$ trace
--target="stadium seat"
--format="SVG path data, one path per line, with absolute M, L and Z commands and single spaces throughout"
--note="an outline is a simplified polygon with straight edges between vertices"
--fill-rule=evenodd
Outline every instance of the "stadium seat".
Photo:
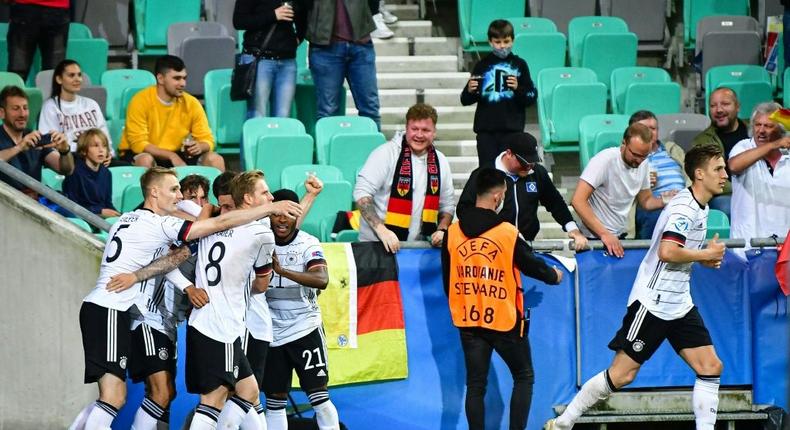
M 321 221 L 331 216 L 336 215 L 338 211 L 347 211 L 351 209 L 352 205 L 352 187 L 350 183 L 344 180 L 334 181 L 324 180 L 323 188 L 320 194 L 316 197 L 300 228 L 301 229 L 317 237 L 324 242 L 328 241 L 328 237 L 323 237 L 321 231 Z M 300 198 L 306 193 L 305 186 L 301 183 L 296 186 L 295 191 Z
M 204 94 L 205 109 L 210 127 L 216 137 L 216 152 L 221 154 L 230 153 L 238 153 L 238 146 L 241 141 L 242 127 L 246 118 L 247 106 L 246 101 L 231 101 L 230 93 L 232 69 L 211 70 L 204 76 L 205 96 Z
M 669 33 L 666 21 L 667 7 L 666 0 L 656 0 L 636 2 L 632 0 L 608 0 L 608 8 L 601 1 L 601 15 L 620 17 L 626 22 L 628 26 L 637 36 L 641 50 L 666 50 L 665 43 L 669 37 Z
M 41 110 L 43 106 L 44 97 L 40 89 L 36 88 L 23 88 L 28 97 L 28 108 L 29 114 L 28 127 L 35 130 L 37 126 Z
M 679 84 L 674 82 L 668 82 L 664 83 L 633 83 L 627 87 L 622 113 L 626 115 L 630 115 L 639 110 L 647 110 L 656 114 L 679 113 L 681 109 L 681 88 Z
M 62 184 L 65 178 L 65 176 L 54 171 L 46 167 L 42 167 L 41 172 L 41 183 L 56 191 L 62 191 Z
M 667 83 L 672 81 L 668 72 L 662 68 L 654 67 L 644 67 L 639 66 L 635 67 L 624 67 L 613 70 L 610 79 L 611 105 L 613 113 L 618 114 L 623 113 L 623 107 L 626 91 L 631 84 L 651 82 Z
M 121 202 L 120 206 L 115 207 L 122 213 L 128 212 L 133 210 L 143 202 L 143 196 L 142 189 L 139 183 L 130 185 L 123 190 L 122 195 Z
M 261 136 L 274 135 L 297 136 L 302 136 L 306 134 L 304 126 L 300 121 L 292 118 L 261 117 L 257 117 L 246 120 L 243 125 L 241 155 L 242 169 L 248 169 L 254 165 L 257 153 L 255 146 Z
M 459 29 L 463 48 L 465 51 L 486 52 L 491 51 L 487 35 L 488 26 L 493 20 L 511 17 L 520 17 L 524 16 L 526 2 L 522 0 L 458 0 L 458 7 Z
M 314 150 L 313 138 L 309 135 L 276 135 L 260 136 L 255 147 L 255 160 L 252 168 L 263 170 L 270 190 L 282 189 L 281 180 L 283 169 L 289 166 L 311 164 L 313 160 Z
M 81 0 L 72 0 L 71 3 L 77 19 L 89 27 L 94 37 L 98 37 L 106 39 L 110 46 L 121 48 L 125 50 L 129 41 L 130 30 L 129 26 L 130 0 L 113 0 L 107 1 Z
M 516 36 L 512 49 L 513 53 L 526 61 L 528 65 L 533 83 L 541 71 L 547 68 L 563 67 L 565 65 L 567 41 L 565 35 L 556 31 L 555 33 L 523 33 Z
M 610 84 L 612 71 L 618 68 L 635 66 L 636 64 L 638 42 L 635 33 L 590 33 L 583 40 L 580 66 L 595 71 L 599 81 L 608 87 Z
M 330 164 L 328 160 L 328 144 L 332 137 L 337 134 L 366 133 L 377 133 L 378 129 L 374 121 L 370 118 L 359 116 L 334 116 L 322 118 L 316 122 L 316 158 L 319 164 Z
M 8 67 L 8 44 L 6 39 L 2 38 L 0 41 L 0 70 L 5 71 Z
M 140 55 L 161 55 L 167 53 L 167 29 L 172 23 L 187 22 L 196 22 L 200 20 L 201 6 L 201 0 L 134 0 L 135 44 Z
M 112 178 L 112 199 L 114 207 L 120 211 L 123 204 L 123 198 L 125 189 L 133 185 L 137 185 L 139 188 L 141 175 L 146 172 L 146 168 L 135 166 L 119 166 L 109 168 Z
M 720 239 L 727 239 L 730 235 L 730 223 L 726 214 L 720 210 L 710 209 L 709 212 L 707 222 L 707 239 L 711 239 L 717 232 Z
M 89 27 L 82 23 L 78 22 L 71 22 L 69 25 L 68 35 L 69 43 L 75 39 L 89 39 L 93 38 L 92 32 Z
M 179 180 L 183 179 L 187 176 L 195 174 L 200 175 L 208 179 L 210 183 L 213 183 L 214 179 L 222 173 L 221 171 L 216 168 L 209 166 L 197 166 L 199 165 L 192 166 L 186 165 L 188 166 L 178 166 L 174 168 L 176 172 Z
M 89 233 L 92 233 L 93 231 L 91 227 L 87 222 L 80 218 L 72 217 L 67 217 L 68 220 L 73 224 L 77 226 L 83 230 Z
M 91 85 L 87 86 L 83 85 L 81 89 L 79 94 L 84 97 L 89 98 L 95 101 L 99 106 L 103 114 L 106 115 L 107 101 L 107 91 L 104 87 L 97 85 Z
M 325 182 L 330 181 L 343 181 L 343 175 L 341 170 L 334 166 L 314 164 L 305 164 L 301 165 L 294 165 L 286 167 L 282 170 L 281 177 L 281 188 L 285 188 L 296 191 L 294 190 L 307 179 L 308 174 L 313 173 L 320 179 Z
M 694 49 L 697 42 L 696 37 L 696 29 L 698 21 L 705 17 L 715 15 L 739 15 L 744 16 L 749 14 L 749 0 L 683 0 L 684 43 L 687 49 Z
M 706 33 L 701 42 L 702 52 L 702 60 L 701 73 L 704 78 L 710 69 L 717 66 L 742 64 L 745 65 L 758 65 L 762 64 L 761 48 L 761 42 L 760 35 L 755 31 L 740 31 L 736 32 L 710 32 Z
M 117 119 L 113 120 L 106 120 L 112 146 L 113 151 L 118 155 L 120 142 L 121 141 L 125 123 L 125 119 Z
M 557 33 L 557 28 L 553 21 L 547 18 L 535 17 L 518 17 L 514 16 L 508 18 L 514 29 L 514 37 L 517 37 L 521 34 L 544 33 Z
M 72 59 L 76 61 L 80 64 L 83 75 L 87 74 L 93 82 L 99 82 L 103 73 L 107 71 L 109 46 L 107 41 L 103 39 L 74 39 L 68 41 L 66 58 Z
M 13 72 L 0 71 L 0 88 L 4 88 L 6 86 L 12 85 L 17 86 L 21 88 L 25 88 L 25 83 L 19 75 Z
M 198 21 L 196 22 L 184 22 L 174 23 L 169 26 L 167 30 L 167 47 L 169 55 L 182 56 L 182 44 L 188 37 L 230 36 L 227 28 L 223 24 L 216 22 Z
M 325 241 L 334 242 L 358 242 L 359 231 L 351 229 L 346 230 L 342 230 L 335 234 L 332 232 L 338 214 L 330 215 L 321 220 L 320 227 L 321 234 Z
M 204 93 L 204 77 L 210 70 L 233 68 L 235 60 L 235 40 L 229 36 L 223 36 L 197 37 L 193 36 L 182 41 L 181 48 L 181 56 L 191 77 L 187 81 L 185 91 L 197 97 L 202 97 Z
M 664 141 L 673 141 L 688 151 L 690 142 L 688 139 L 679 140 L 675 140 L 674 137 L 677 133 L 681 133 L 686 136 L 690 136 L 694 137 L 707 128 L 710 124 L 710 120 L 708 116 L 702 114 L 690 113 L 679 113 L 675 114 L 657 114 L 658 126 L 659 140 Z
M 709 114 L 709 106 L 710 94 L 716 89 L 723 86 L 731 88 L 736 94 L 740 103 L 739 118 L 748 120 L 754 107 L 759 103 L 772 100 L 773 96 L 773 89 L 770 75 L 763 67 L 755 65 L 730 65 L 711 68 L 706 75 L 705 84 L 706 95 L 705 100 L 705 111 Z
M 629 33 L 628 27 L 625 21 L 620 18 L 616 17 L 584 16 L 577 16 L 570 21 L 568 29 L 568 48 L 570 63 L 571 67 L 580 67 L 582 63 L 584 44 L 585 39 L 588 35 L 598 33 Z
M 597 0 L 539 0 L 539 12 L 535 15 L 547 18 L 555 23 L 559 32 L 568 34 L 569 23 L 574 17 L 583 16 L 592 16 L 596 14 Z
M 229 33 L 230 36 L 234 37 L 238 41 L 242 41 L 238 33 L 234 30 L 233 19 L 233 13 L 236 2 L 232 2 L 223 0 L 204 0 L 207 21 L 212 21 L 222 24 Z
M 582 118 L 589 115 L 606 113 L 606 86 L 598 81 L 593 70 L 581 68 L 568 67 L 543 69 L 538 76 L 537 86 L 538 90 L 538 116 L 543 146 L 547 152 L 559 152 L 578 151 L 579 131 L 579 123 Z
M 703 18 L 698 21 L 696 31 L 696 41 L 702 40 L 707 33 L 714 32 L 723 32 L 752 31 L 759 32 L 759 24 L 755 19 L 749 16 L 727 15 L 718 15 L 714 16 L 708 16 Z M 695 55 L 699 54 L 702 48 L 699 43 L 695 48 Z
M 42 70 L 37 73 L 34 79 L 35 87 L 40 89 L 45 98 L 49 98 L 52 97 L 52 82 L 53 74 L 54 70 L 50 69 L 51 70 Z M 82 89 L 81 91 L 85 89 L 86 86 L 90 86 L 92 83 L 90 76 L 87 74 L 83 74 Z
M 0 40 L 6 40 L 7 38 L 7 34 L 9 26 L 9 22 L 1 22 L 0 25 Z
M 120 103 L 120 112 L 119 119 L 125 119 L 127 114 L 128 106 L 134 96 L 139 92 L 149 86 L 132 86 L 124 89 L 121 96 Z
M 145 70 L 137 69 L 115 69 L 104 72 L 101 76 L 101 85 L 107 89 L 107 119 L 117 119 L 121 118 L 121 101 L 124 90 L 129 87 L 135 87 L 155 85 L 157 80 L 152 73 Z
M 385 136 L 382 133 L 370 133 L 348 134 L 343 133 L 332 136 L 328 145 L 328 164 L 337 167 L 342 171 L 344 179 L 349 182 L 354 186 L 356 179 L 356 173 L 364 164 L 371 152 L 377 147 L 386 142 Z
M 579 124 L 579 133 L 580 137 L 579 146 L 579 151 L 580 167 L 582 171 L 585 168 L 591 158 L 603 149 L 620 145 L 624 131 L 628 126 L 628 121 L 629 117 L 625 115 L 603 114 L 601 115 L 590 115 L 582 118 Z
M 342 230 L 332 239 L 336 242 L 359 242 L 359 231 L 351 229 L 352 230 Z

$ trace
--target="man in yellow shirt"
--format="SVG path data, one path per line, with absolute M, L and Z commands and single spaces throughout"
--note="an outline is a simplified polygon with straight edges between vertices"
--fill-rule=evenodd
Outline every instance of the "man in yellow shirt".
M 156 165 L 167 167 L 199 164 L 225 170 L 224 159 L 218 154 L 213 152 L 214 140 L 205 112 L 197 99 L 193 96 L 184 92 L 187 74 L 184 62 L 176 56 L 166 55 L 158 59 L 155 66 L 157 85 L 142 90 L 133 97 L 128 106 L 125 127 L 119 149 L 121 158 L 138 166 L 149 167 Z

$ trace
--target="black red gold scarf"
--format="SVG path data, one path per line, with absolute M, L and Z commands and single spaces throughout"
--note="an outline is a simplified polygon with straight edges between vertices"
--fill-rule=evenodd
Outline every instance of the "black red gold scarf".
M 401 145 L 401 152 L 396 167 L 391 187 L 391 191 L 384 223 L 390 230 L 394 232 L 401 241 L 406 241 L 411 220 L 413 198 L 412 153 L 411 149 L 404 139 Z M 428 148 L 427 157 L 427 168 L 428 178 L 423 207 L 422 218 L 421 234 L 428 237 L 435 232 L 437 228 L 439 203 L 440 181 L 440 171 L 436 149 L 432 145 Z

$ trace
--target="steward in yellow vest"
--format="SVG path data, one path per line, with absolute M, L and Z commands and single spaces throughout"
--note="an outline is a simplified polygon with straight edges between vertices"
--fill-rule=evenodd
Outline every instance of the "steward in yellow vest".
M 470 429 L 484 429 L 484 397 L 492 351 L 496 350 L 506 363 L 514 377 L 509 429 L 522 429 L 526 426 L 532 395 L 533 373 L 529 343 L 526 333 L 521 282 L 521 273 L 549 284 L 559 284 L 563 274 L 534 255 L 516 227 L 500 219 L 497 212 L 505 198 L 506 186 L 506 174 L 494 168 L 482 168 L 475 179 L 477 194 L 475 207 L 467 209 L 464 218 L 449 227 L 442 247 L 442 263 L 445 291 L 448 297 L 453 324 L 459 328 L 467 373 L 466 415 Z

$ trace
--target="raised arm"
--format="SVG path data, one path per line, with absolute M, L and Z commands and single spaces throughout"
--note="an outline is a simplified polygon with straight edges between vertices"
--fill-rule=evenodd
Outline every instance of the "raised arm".
M 213 218 L 199 220 L 193 223 L 187 235 L 186 240 L 193 240 L 216 232 L 225 230 L 257 220 L 273 214 L 278 215 L 286 215 L 292 218 L 297 218 L 302 215 L 302 209 L 298 204 L 290 201 L 280 201 L 262 205 L 254 208 L 234 210 Z

